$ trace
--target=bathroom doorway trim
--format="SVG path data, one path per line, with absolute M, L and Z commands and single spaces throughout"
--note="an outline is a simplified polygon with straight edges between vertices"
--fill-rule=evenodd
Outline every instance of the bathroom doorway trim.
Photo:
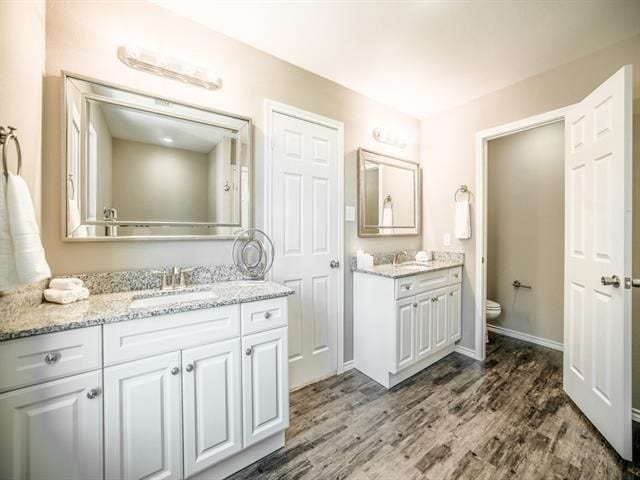
M 475 345 L 472 357 L 483 362 L 486 354 L 485 335 L 486 326 L 485 309 L 487 275 L 485 259 L 487 255 L 487 205 L 488 199 L 487 192 L 488 142 L 505 136 L 565 120 L 567 114 L 573 105 L 554 110 L 477 132 L 476 137 L 476 213 L 475 217 L 476 241 L 475 255 L 476 281 L 475 310 Z
M 279 113 L 317 124 L 336 130 L 338 140 L 337 144 L 338 178 L 338 223 L 337 227 L 338 241 L 338 250 L 342 265 L 341 273 L 338 277 L 338 290 L 337 294 L 338 304 L 337 333 L 337 375 L 349 369 L 349 364 L 345 366 L 344 355 L 344 298 L 345 270 L 348 266 L 345 256 L 344 241 L 344 123 L 282 103 L 266 98 L 264 102 L 264 109 L 265 113 L 264 122 L 263 150 L 264 154 L 264 212 L 263 223 L 266 234 L 272 236 L 273 230 L 273 157 L 272 153 L 273 119 L 275 113 Z

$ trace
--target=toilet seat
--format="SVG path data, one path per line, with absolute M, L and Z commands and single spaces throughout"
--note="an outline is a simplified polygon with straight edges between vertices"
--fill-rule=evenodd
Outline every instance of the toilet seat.
M 500 304 L 491 300 L 486 300 L 486 310 L 500 310 L 501 308 Z

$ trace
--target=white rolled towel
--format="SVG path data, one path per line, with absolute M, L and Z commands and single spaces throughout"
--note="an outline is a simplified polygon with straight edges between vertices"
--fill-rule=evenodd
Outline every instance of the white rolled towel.
M 49 289 L 67 290 L 71 290 L 83 287 L 83 281 L 77 278 L 53 278 L 49 283 Z
M 85 287 L 79 287 L 72 290 L 72 291 L 76 293 L 77 299 L 78 300 L 84 300 L 88 298 L 90 294 L 89 290 Z
M 67 290 L 49 289 L 44 290 L 44 298 L 49 302 L 61 304 L 69 304 L 75 302 L 78 298 L 78 293 L 74 290 Z

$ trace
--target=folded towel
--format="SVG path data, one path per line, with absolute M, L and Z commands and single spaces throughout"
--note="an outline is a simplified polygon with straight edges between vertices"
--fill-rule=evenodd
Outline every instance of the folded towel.
M 28 187 L 22 177 L 9 173 L 7 181 L 6 203 L 9 221 L 9 227 L 12 240 L 15 258 L 15 266 L 19 284 L 27 284 L 42 280 L 51 276 L 51 272 L 46 260 L 44 249 L 42 245 L 31 198 Z
M 0 291 L 7 291 L 19 285 L 15 265 L 15 258 L 13 244 L 9 227 L 9 220 L 6 202 L 7 183 L 4 177 L 0 174 Z
M 77 278 L 53 278 L 49 283 L 49 289 L 68 290 L 72 290 L 83 286 L 83 281 Z
M 72 291 L 76 293 L 77 299 L 78 300 L 84 300 L 88 298 L 90 294 L 89 290 L 85 287 L 78 287 L 72 290 Z
M 467 239 L 471 238 L 470 208 L 469 201 L 465 200 L 466 201 L 459 201 L 455 203 L 455 238 L 460 239 Z
M 68 304 L 76 301 L 78 298 L 77 292 L 74 290 L 65 290 L 49 289 L 44 290 L 44 298 L 49 302 L 61 304 Z

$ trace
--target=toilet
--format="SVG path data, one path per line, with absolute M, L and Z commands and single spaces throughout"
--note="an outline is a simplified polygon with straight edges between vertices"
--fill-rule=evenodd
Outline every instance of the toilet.
M 488 321 L 493 320 L 499 317 L 501 313 L 501 305 L 494 301 L 490 300 L 486 300 L 486 308 L 485 306 L 486 320 Z

